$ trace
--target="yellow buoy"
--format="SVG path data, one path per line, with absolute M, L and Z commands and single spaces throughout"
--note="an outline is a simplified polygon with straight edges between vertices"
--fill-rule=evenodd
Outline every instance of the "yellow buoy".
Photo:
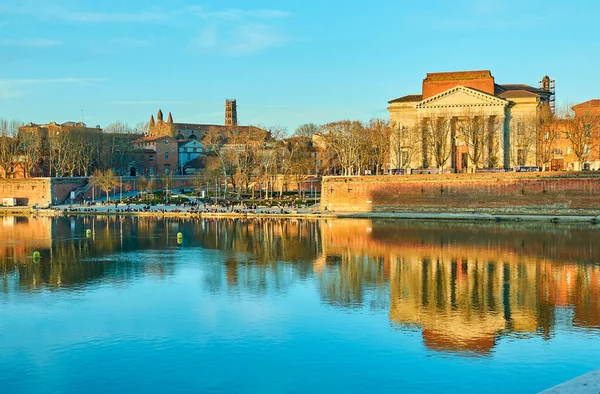
M 86 236 L 87 238 L 91 237 L 92 233 L 91 229 L 87 229 L 86 232 Z
M 180 232 L 177 233 L 177 238 L 182 238 L 183 236 L 184 235 Z
M 39 262 L 41 257 L 39 252 L 38 251 L 34 251 L 33 256 L 33 261 L 37 263 L 38 262 Z

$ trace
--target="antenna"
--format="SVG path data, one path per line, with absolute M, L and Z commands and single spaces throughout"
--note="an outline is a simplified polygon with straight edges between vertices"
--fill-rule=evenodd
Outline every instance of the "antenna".
M 81 122 L 84 123 L 84 120 L 83 109 L 81 109 Z

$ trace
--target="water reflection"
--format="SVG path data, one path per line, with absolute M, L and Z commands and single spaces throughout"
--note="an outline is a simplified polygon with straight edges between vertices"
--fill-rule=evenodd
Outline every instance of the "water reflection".
M 129 282 L 142 274 L 166 279 L 187 264 L 204 264 L 202 286 L 211 291 L 265 297 L 285 293 L 296 284 L 309 281 L 326 305 L 347 310 L 386 311 L 394 328 L 420 330 L 424 345 L 432 350 L 471 355 L 487 355 L 502 336 L 552 338 L 559 316 L 567 315 L 571 326 L 592 329 L 600 329 L 600 246 L 596 243 L 600 230 L 592 226 L 548 226 L 536 224 L 427 223 L 357 220 L 190 219 L 161 219 L 145 217 L 115 217 L 39 218 L 9 217 L 2 219 L 0 230 L 0 264 L 3 293 L 20 293 L 40 289 L 65 290 L 86 288 L 100 282 Z M 213 250 L 215 261 L 195 261 L 193 250 Z M 41 251 L 41 261 L 35 264 L 30 257 L 34 250 Z M 184 234 L 182 245 L 178 245 L 176 235 L 179 231 Z M 129 252 L 135 252 L 136 259 L 127 258 Z

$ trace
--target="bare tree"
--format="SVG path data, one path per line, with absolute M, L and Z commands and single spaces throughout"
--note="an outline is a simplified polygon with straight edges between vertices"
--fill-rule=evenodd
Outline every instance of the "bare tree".
M 312 136 L 318 132 L 319 132 L 319 125 L 318 125 L 314 123 L 307 123 L 299 126 L 298 127 L 295 131 L 294 135 L 296 136 L 303 137 L 312 138 Z
M 538 131 L 539 121 L 537 116 L 531 116 L 515 119 L 513 119 L 511 128 L 510 159 L 512 166 L 519 166 L 526 165 L 528 161 L 527 159 L 531 154 L 535 154 L 536 144 L 538 137 Z
M 390 151 L 390 143 L 391 129 L 389 121 L 384 119 L 372 119 L 364 126 L 366 134 L 369 141 L 366 143 L 371 146 L 368 150 L 370 165 L 371 169 L 378 175 L 383 172 L 384 166 L 389 161 Z
M 35 131 L 20 130 L 17 134 L 19 142 L 19 151 L 21 159 L 20 161 L 23 168 L 25 178 L 30 177 L 42 154 L 42 140 L 39 133 Z
M 592 153 L 597 147 L 597 140 L 593 135 L 593 131 L 597 128 L 600 123 L 600 119 L 588 112 L 580 116 L 575 116 L 565 120 L 567 132 L 567 137 L 570 141 L 573 152 L 577 159 L 578 163 L 578 170 L 582 170 L 583 163 L 588 160 Z
M 441 113 L 428 118 L 427 124 L 425 130 L 426 135 L 425 139 L 426 143 L 426 147 L 432 155 L 435 160 L 437 168 L 442 172 L 451 155 L 452 145 L 451 136 L 452 122 L 452 118 L 443 113 Z
M 344 175 L 351 175 L 360 174 L 367 167 L 368 159 L 368 153 L 366 149 L 368 146 L 368 140 L 362 123 L 358 121 L 351 121 L 345 120 L 326 124 L 321 127 L 321 135 L 327 149 L 331 150 L 340 166 Z
M 561 121 L 551 110 L 550 105 L 544 105 L 538 113 L 536 139 L 537 145 L 537 161 L 544 171 L 548 170 L 553 156 L 552 148 L 555 142 L 560 136 Z
M 14 166 L 18 159 L 18 141 L 16 138 L 10 137 L 6 135 L 0 135 L 0 167 L 3 171 L 5 179 L 14 176 Z
M 419 132 L 419 128 L 415 126 L 405 126 L 392 123 L 391 128 L 390 142 L 391 148 L 391 155 L 390 153 L 393 168 L 410 168 L 413 159 L 420 150 L 422 134 Z
M 478 112 L 466 111 L 460 121 L 457 137 L 467 146 L 467 153 L 470 161 L 474 167 L 474 169 L 479 168 L 483 165 L 483 161 L 486 145 L 489 141 L 490 135 L 489 124 L 484 116 L 483 112 Z

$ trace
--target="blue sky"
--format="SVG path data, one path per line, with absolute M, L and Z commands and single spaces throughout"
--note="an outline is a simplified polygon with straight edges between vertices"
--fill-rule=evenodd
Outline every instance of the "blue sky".
M 223 123 L 225 98 L 237 98 L 239 123 L 285 127 L 291 132 L 302 122 L 322 123 L 343 119 L 367 120 L 373 117 L 387 117 L 387 101 L 406 94 L 419 93 L 426 72 L 490 69 L 497 83 L 523 83 L 534 85 L 546 74 L 557 80 L 557 104 L 582 102 L 600 96 L 600 79 L 597 73 L 600 54 L 600 42 L 597 30 L 598 1 L 533 1 L 467 0 L 412 2 L 397 1 L 235 0 L 225 1 L 151 0 L 0 0 L 0 116 L 41 123 L 82 119 L 88 124 L 104 126 L 118 120 L 133 124 L 146 120 L 160 108 L 166 113 L 171 111 L 176 122 Z

